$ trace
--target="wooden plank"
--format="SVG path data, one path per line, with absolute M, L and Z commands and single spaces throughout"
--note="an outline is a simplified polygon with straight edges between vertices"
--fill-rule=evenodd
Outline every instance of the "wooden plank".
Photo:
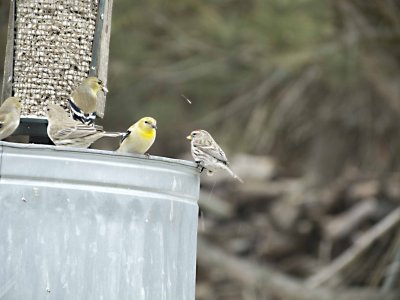
M 9 97 L 13 94 L 12 88 L 13 82 L 13 76 L 14 54 L 14 48 L 15 26 L 15 1 L 11 0 L 10 4 L 9 21 L 7 37 L 6 51 L 5 54 L 4 73 L 2 89 L 1 97 L 0 101 L 2 101 Z
M 88 76 L 98 76 L 98 65 L 100 57 L 99 58 L 100 50 L 101 38 L 103 29 L 104 19 L 105 4 L 106 0 L 98 0 L 96 16 L 96 25 L 94 33 L 93 41 L 92 46 L 92 52 L 90 65 L 89 72 Z
M 109 48 L 111 29 L 112 10 L 113 0 L 99 0 L 99 10 L 97 22 L 96 27 L 101 29 L 100 34 L 99 43 L 97 46 L 95 41 L 93 46 L 97 48 L 96 50 L 94 47 L 93 56 L 96 62 L 95 70 L 98 77 L 105 82 L 107 86 L 108 63 L 109 57 Z M 100 93 L 98 98 L 97 107 L 96 111 L 98 116 L 103 117 L 105 110 L 106 97 Z M 96 32 L 95 34 L 95 38 L 96 40 Z

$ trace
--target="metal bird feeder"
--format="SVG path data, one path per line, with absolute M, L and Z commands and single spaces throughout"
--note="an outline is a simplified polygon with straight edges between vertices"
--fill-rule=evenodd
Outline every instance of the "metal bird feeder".
M 199 174 L 194 163 L 165 158 L 132 157 L 99 150 L 64 149 L 46 145 L 19 144 L 0 142 L 0 299 L 27 300 L 55 299 L 60 300 L 115 300 L 193 300 L 195 296 L 196 243 L 199 188 Z
M 12 96 L 18 96 L 22 98 L 23 109 L 20 127 L 16 134 L 22 134 L 34 137 L 46 137 L 46 128 L 45 109 L 49 103 L 64 104 L 74 88 L 87 76 L 97 76 L 105 82 L 107 78 L 108 59 L 112 4 L 112 0 L 11 0 L 2 95 L 2 100 Z M 102 117 L 105 109 L 105 97 L 101 96 L 97 109 L 97 114 Z

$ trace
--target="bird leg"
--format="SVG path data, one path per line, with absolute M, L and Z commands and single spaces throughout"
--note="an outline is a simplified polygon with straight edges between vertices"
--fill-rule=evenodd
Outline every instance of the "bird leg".
M 202 164 L 201 162 L 197 161 L 196 160 L 197 167 L 200 171 L 201 174 L 205 168 Z

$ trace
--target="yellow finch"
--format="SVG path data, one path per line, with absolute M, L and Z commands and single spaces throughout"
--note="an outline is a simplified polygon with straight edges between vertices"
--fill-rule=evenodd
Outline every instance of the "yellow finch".
M 0 140 L 6 138 L 12 134 L 18 127 L 20 122 L 21 104 L 21 99 L 18 97 L 8 97 L 3 103 L 0 108 Z
M 95 121 L 96 117 L 97 94 L 101 89 L 105 95 L 108 91 L 104 84 L 102 80 L 101 80 L 96 77 L 88 77 L 73 91 L 68 102 L 70 106 L 73 118 L 80 121 L 85 124 L 91 124 Z
M 201 169 L 201 170 L 206 169 L 208 175 L 213 175 L 213 172 L 223 169 L 230 173 L 230 175 L 241 182 L 243 182 L 241 178 L 238 176 L 228 167 L 229 163 L 226 156 L 224 152 L 221 148 L 207 131 L 203 130 L 196 130 L 191 132 L 187 139 L 191 140 L 191 153 L 195 161 Z
M 87 148 L 95 141 L 103 137 L 116 137 L 121 136 L 121 133 L 105 132 L 101 126 L 95 125 L 86 125 L 69 117 L 68 113 L 59 105 L 49 104 L 47 111 L 47 116 L 48 120 L 47 133 L 49 137 L 56 146 L 63 146 Z
M 117 152 L 124 153 L 129 153 L 144 154 L 147 152 L 154 142 L 156 137 L 156 130 L 157 128 L 155 119 L 150 117 L 144 117 L 131 126 L 124 135 L 122 139 L 120 147 L 117 150 Z

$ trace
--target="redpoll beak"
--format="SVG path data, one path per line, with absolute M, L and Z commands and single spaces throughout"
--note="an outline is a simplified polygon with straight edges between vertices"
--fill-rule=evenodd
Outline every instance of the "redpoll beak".
M 101 88 L 104 94 L 106 95 L 108 93 L 108 89 L 104 86 L 101 87 L 103 88 Z
M 188 140 L 192 140 L 192 136 L 190 135 L 186 137 Z

